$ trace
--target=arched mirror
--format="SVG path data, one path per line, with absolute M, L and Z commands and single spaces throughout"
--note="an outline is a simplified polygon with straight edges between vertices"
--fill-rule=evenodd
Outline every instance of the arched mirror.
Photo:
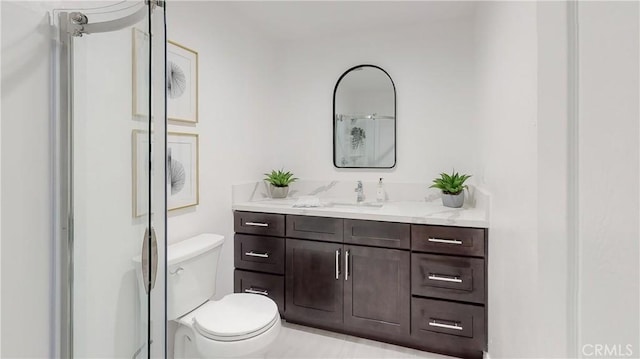
M 360 65 L 347 70 L 338 80 L 334 90 L 333 106 L 334 112 L 334 166 L 338 168 L 393 168 L 396 163 L 396 99 L 395 86 L 389 74 L 378 66 L 370 65 Z

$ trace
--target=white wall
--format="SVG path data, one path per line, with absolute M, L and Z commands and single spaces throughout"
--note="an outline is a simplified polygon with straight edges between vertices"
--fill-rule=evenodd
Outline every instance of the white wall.
M 1 225 L 2 221 L 2 216 L 1 205 L 0 208 L 0 291 L 1 293 L 2 264 L 1 266 L 2 258 L 2 247 L 1 249 L 2 227 Z M 2 188 L 2 175 L 1 177 L 2 169 L 1 165 L 2 161 L 1 150 L 2 146 L 1 145 L 2 141 L 1 130 L 2 126 L 0 124 L 0 189 Z M 0 356 L 2 352 L 2 318 L 1 309 L 0 310 Z M 0 77 L 2 72 L 2 59 L 0 55 Z M 0 19 L 2 19 L 2 7 L 0 4 Z M 0 25 L 0 39 L 2 39 L 2 28 Z M 0 86 L 0 99 L 2 98 L 2 86 Z M 2 191 L 0 190 L 0 203 L 2 203 Z M 2 297 L 0 294 L 0 309 L 2 306 Z M 2 104 L 0 100 L 0 118 L 1 120 L 1 112 Z
M 51 199 L 49 114 L 50 92 L 50 49 L 48 21 L 46 4 L 15 3 L 2 1 L 0 5 L 2 9 L 1 71 L 2 83 L 2 156 L 1 161 L 2 185 L 1 189 L 2 203 L 2 323 L 2 357 L 16 357 L 41 358 L 49 356 L 52 282 L 51 274 Z
M 613 348 L 619 345 L 618 355 L 640 357 L 640 331 L 638 319 L 640 314 L 639 233 L 640 204 L 639 199 L 639 107 L 639 11 L 637 2 L 580 2 L 579 7 L 579 229 L 580 240 L 579 305 L 580 345 L 584 355 L 594 352 L 593 345 L 600 344 Z M 632 346 L 630 354 L 626 348 L 628 344 Z
M 237 14 L 230 13 L 224 3 L 183 1 L 170 4 L 167 14 L 168 39 L 184 45 L 197 51 L 199 56 L 199 123 L 194 126 L 170 124 L 168 131 L 199 133 L 200 147 L 200 189 L 198 206 L 168 212 L 168 242 L 173 243 L 204 232 L 218 233 L 225 236 L 217 274 L 216 299 L 233 292 L 233 214 L 231 210 L 231 184 L 257 180 L 270 168 L 278 166 L 269 155 L 270 149 L 267 134 L 271 131 L 272 111 L 268 111 L 278 97 L 279 89 L 275 86 L 278 68 L 275 59 L 275 50 L 270 41 L 241 22 L 237 21 Z M 169 356 L 172 357 L 175 325 L 170 325 L 168 331 Z
M 564 358 L 572 355 L 569 349 L 570 342 L 569 337 L 573 323 L 568 323 L 568 291 L 574 288 L 569 284 L 568 249 L 568 163 L 568 70 L 568 7 L 566 2 L 538 2 L 537 7 L 537 47 L 538 75 L 537 164 L 538 168 L 537 179 L 538 204 L 537 213 L 538 298 L 537 311 L 539 329 L 538 342 L 538 356 L 548 358 Z
M 168 38 L 198 51 L 200 68 L 199 79 L 199 123 L 194 126 L 170 125 L 169 131 L 195 132 L 200 134 L 200 202 L 199 206 L 169 212 L 168 235 L 170 244 L 205 231 L 222 234 L 226 238 L 219 267 L 216 297 L 233 292 L 233 220 L 231 208 L 231 184 L 255 180 L 263 177 L 263 173 L 280 163 L 273 160 L 269 139 L 266 135 L 272 126 L 273 102 L 279 98 L 279 89 L 276 85 L 278 66 L 275 59 L 275 50 L 270 41 L 238 20 L 237 15 L 230 12 L 222 2 L 173 2 L 167 13 Z
M 524 357 L 539 357 L 538 346 L 535 339 L 537 335 L 538 277 L 537 239 L 538 235 L 537 150 L 537 23 L 535 3 L 518 3 L 497 2 L 479 4 L 476 27 L 477 40 L 476 69 L 477 73 L 476 116 L 481 139 L 478 149 L 481 153 L 478 163 L 483 164 L 481 180 L 491 194 L 491 223 L 489 234 L 489 350 L 493 357 L 519 358 Z
M 473 104 L 474 95 L 473 25 L 469 17 L 439 22 L 432 21 L 389 28 L 381 27 L 357 28 L 353 31 L 327 37 L 310 38 L 281 44 L 279 59 L 281 76 L 275 86 L 283 91 L 273 110 L 279 118 L 278 132 L 272 134 L 272 145 L 277 147 L 278 167 L 285 166 L 301 178 L 373 181 L 380 177 L 396 182 L 409 181 L 424 181 L 426 185 L 440 172 L 453 169 L 478 175 L 477 146 L 478 142 Z M 332 106 L 334 85 L 344 71 L 358 64 L 375 64 L 386 70 L 394 81 L 397 93 L 397 168 L 390 170 L 338 170 L 333 166 L 332 153 L 333 119 Z

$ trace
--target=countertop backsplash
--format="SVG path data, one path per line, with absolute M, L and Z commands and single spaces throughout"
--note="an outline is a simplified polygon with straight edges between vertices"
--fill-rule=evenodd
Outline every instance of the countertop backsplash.
M 350 198 L 355 197 L 354 190 L 356 186 L 356 181 L 330 181 L 308 180 L 299 180 L 290 185 L 289 198 L 295 199 L 301 196 L 316 196 L 320 198 Z M 387 201 L 440 201 L 441 191 L 429 187 L 429 183 L 389 182 L 383 182 Z M 266 181 L 257 181 L 238 184 L 233 185 L 233 203 L 257 201 L 269 199 Z M 470 184 L 465 199 L 465 207 L 471 207 L 486 206 L 485 202 L 488 200 L 488 193 L 480 188 Z M 376 201 L 377 181 L 367 182 L 363 181 L 365 201 Z

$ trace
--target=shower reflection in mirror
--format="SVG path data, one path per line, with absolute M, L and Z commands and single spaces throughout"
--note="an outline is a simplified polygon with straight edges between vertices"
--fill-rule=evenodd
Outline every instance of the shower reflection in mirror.
M 382 69 L 373 65 L 360 65 L 346 71 L 337 82 L 334 92 L 334 165 L 339 168 L 391 168 L 395 166 L 396 158 L 396 150 L 395 87 L 389 75 Z

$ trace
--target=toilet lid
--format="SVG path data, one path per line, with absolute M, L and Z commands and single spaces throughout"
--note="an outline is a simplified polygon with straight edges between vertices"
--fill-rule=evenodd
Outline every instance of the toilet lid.
M 194 327 L 203 335 L 211 339 L 223 341 L 233 341 L 245 339 L 258 335 L 267 330 L 279 319 L 277 306 L 274 301 L 264 295 L 241 293 L 227 295 L 218 301 L 210 301 L 199 308 L 194 318 Z

